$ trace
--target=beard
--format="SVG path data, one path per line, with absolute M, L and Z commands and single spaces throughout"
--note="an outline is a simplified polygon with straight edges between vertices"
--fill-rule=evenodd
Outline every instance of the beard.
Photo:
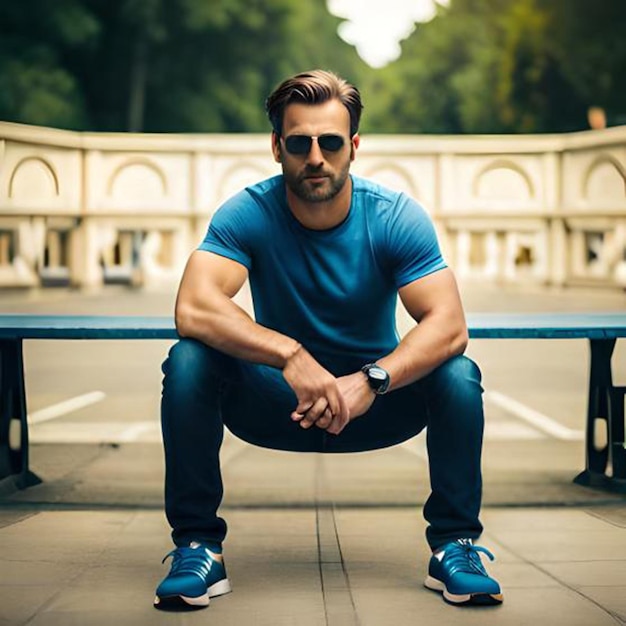
M 326 171 L 322 169 L 306 168 L 300 173 L 288 170 L 283 162 L 283 177 L 288 188 L 300 199 L 307 202 L 318 203 L 330 201 L 342 190 L 348 178 L 350 166 L 350 160 L 343 167 L 334 173 Z M 312 182 L 312 178 L 318 177 L 324 180 L 320 182 Z

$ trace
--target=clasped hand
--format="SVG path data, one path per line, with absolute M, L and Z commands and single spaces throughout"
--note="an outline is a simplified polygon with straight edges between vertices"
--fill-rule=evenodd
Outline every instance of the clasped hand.
M 290 417 L 306 429 L 314 425 L 336 435 L 340 433 L 350 421 L 366 412 L 374 401 L 375 396 L 362 373 L 358 372 L 345 376 L 336 378 L 316 361 L 302 346 L 289 359 L 283 371 L 283 376 L 296 395 L 298 404 Z

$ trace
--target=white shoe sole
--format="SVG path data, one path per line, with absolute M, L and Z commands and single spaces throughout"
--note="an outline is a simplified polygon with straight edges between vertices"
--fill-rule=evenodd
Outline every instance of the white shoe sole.
M 215 583 L 207 589 L 207 594 L 209 598 L 221 596 L 231 592 L 232 588 L 230 581 L 226 578 Z
M 501 604 L 503 600 L 502 593 L 498 594 L 480 593 L 459 595 L 450 593 L 443 582 L 428 575 L 423 585 L 428 589 L 442 593 L 445 600 L 451 604 L 460 605 L 469 604 L 490 605 Z
M 155 608 L 168 608 L 183 607 L 187 606 L 191 608 L 204 608 L 210 605 L 210 598 L 224 595 L 232 591 L 231 583 L 228 579 L 224 579 L 215 583 L 208 588 L 206 593 L 197 597 L 189 597 L 182 595 L 163 597 L 156 596 L 154 602 Z

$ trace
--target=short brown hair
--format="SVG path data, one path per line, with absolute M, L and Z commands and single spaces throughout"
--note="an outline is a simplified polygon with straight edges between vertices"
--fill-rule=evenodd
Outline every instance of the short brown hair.
M 320 104 L 335 99 L 339 100 L 348 110 L 350 117 L 350 136 L 355 135 L 358 131 L 361 114 L 363 107 L 358 89 L 334 73 L 329 71 L 316 69 L 298 74 L 282 82 L 267 98 L 265 107 L 274 132 L 280 136 L 282 132 L 283 117 L 285 108 L 291 103 Z

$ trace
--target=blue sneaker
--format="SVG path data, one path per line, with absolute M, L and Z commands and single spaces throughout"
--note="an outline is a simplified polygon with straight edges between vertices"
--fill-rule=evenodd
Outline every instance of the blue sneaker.
M 484 547 L 474 545 L 470 539 L 460 539 L 446 545 L 432 556 L 430 560 L 428 574 L 424 584 L 428 588 L 435 591 L 443 592 L 444 599 L 451 604 L 460 605 L 493 605 L 502 603 L 503 597 L 499 583 L 488 575 L 482 563 L 479 553 L 485 553 L 492 561 L 496 557 Z
M 231 592 L 231 584 L 227 577 L 222 554 L 213 551 L 206 546 L 198 542 L 193 542 L 187 547 L 179 547 L 167 554 L 162 562 L 172 555 L 173 559 L 170 572 L 157 588 L 154 603 L 155 608 L 166 610 L 203 608 L 209 605 L 210 598 Z

